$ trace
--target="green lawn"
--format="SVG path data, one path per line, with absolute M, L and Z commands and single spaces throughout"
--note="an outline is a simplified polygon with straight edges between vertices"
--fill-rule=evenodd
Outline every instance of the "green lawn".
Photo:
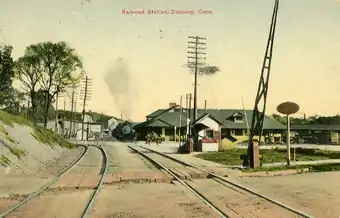
M 226 165 L 242 165 L 242 161 L 240 156 L 246 154 L 246 149 L 229 149 L 224 151 L 216 152 L 208 152 L 196 155 L 196 157 L 204 159 L 210 161 Z M 310 161 L 317 160 L 336 159 L 340 159 L 340 152 L 326 151 L 318 149 L 313 149 L 297 148 L 295 149 L 296 157 L 296 161 Z M 286 162 L 286 149 L 267 149 L 265 150 L 260 150 L 260 154 L 262 159 L 262 164 L 267 163 Z M 294 149 L 291 149 L 291 156 L 293 161 L 293 155 Z

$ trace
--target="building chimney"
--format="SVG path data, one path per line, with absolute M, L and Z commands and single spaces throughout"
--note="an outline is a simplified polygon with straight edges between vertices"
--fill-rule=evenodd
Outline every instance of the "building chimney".
M 205 103 L 204 108 L 206 114 L 207 112 L 207 100 L 205 100 Z
M 175 107 L 177 104 L 173 102 L 170 102 L 169 104 L 169 108 Z

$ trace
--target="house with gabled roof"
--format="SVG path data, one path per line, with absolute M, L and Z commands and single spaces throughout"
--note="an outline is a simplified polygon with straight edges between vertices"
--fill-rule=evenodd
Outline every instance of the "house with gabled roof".
M 139 139 L 144 140 L 144 137 L 148 132 L 153 131 L 158 134 L 163 136 L 167 140 L 178 140 L 179 134 L 183 137 L 186 137 L 187 127 L 187 119 L 190 115 L 189 111 L 178 107 L 174 107 L 171 103 L 172 108 L 162 109 L 158 109 L 146 116 L 146 121 L 137 125 L 135 128 L 139 135 Z M 239 143 L 246 142 L 248 139 L 247 131 L 252 121 L 252 110 L 234 109 L 197 109 L 197 115 L 198 119 L 206 114 L 209 114 L 209 118 L 216 121 L 221 124 L 220 128 L 221 140 L 222 146 Z M 281 137 L 286 128 L 286 126 L 280 123 L 269 116 L 265 116 L 263 127 L 263 135 L 262 140 L 274 143 L 278 143 L 282 141 Z
M 115 117 L 113 116 L 101 116 L 100 118 L 96 120 L 96 123 L 100 123 L 102 127 L 102 130 L 105 134 L 110 135 L 112 134 L 112 131 L 116 128 L 119 123 L 123 122 L 123 120 Z
M 221 133 L 221 127 L 224 123 L 218 119 L 208 112 L 207 112 L 202 115 L 203 116 L 198 117 L 194 124 L 193 124 L 195 128 L 198 132 L 198 138 L 199 144 L 198 151 L 217 151 L 221 149 L 222 148 Z

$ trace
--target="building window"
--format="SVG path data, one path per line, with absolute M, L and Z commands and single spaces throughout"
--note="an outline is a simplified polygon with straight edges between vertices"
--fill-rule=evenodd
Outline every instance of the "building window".
M 243 117 L 241 117 L 237 116 L 239 117 L 234 117 L 234 121 L 237 123 L 243 123 Z
M 235 136 L 242 136 L 243 134 L 243 130 L 241 129 L 237 129 L 233 132 L 235 132 Z
M 213 132 L 215 131 L 211 130 L 206 130 L 206 138 L 211 138 L 212 139 L 214 135 Z

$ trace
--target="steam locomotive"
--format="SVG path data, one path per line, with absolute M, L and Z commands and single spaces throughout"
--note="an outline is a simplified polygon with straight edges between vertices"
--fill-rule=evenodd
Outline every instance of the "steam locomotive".
M 116 127 L 112 132 L 112 136 L 119 140 L 125 141 L 129 141 L 136 140 L 137 138 L 137 134 L 135 130 L 134 131 L 133 126 L 132 124 L 128 122 L 124 122 L 117 125 Z

